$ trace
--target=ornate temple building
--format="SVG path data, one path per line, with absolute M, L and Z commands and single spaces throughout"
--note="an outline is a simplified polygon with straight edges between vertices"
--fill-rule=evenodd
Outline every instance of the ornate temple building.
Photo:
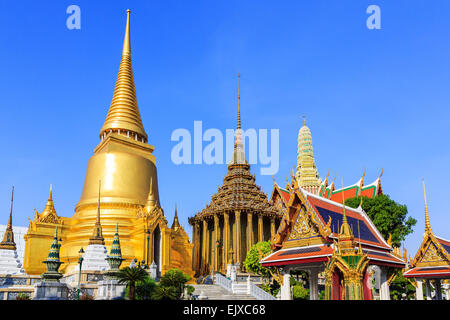
M 314 159 L 311 132 L 303 119 L 303 125 L 299 132 L 296 172 L 291 171 L 291 182 L 287 181 L 286 188 L 280 187 L 275 180 L 270 202 L 283 212 L 283 218 L 272 244 L 273 253 L 263 258 L 261 262 L 265 267 L 275 266 L 284 269 L 284 277 L 289 277 L 289 271 L 296 270 L 308 271 L 310 278 L 310 299 L 314 300 L 318 299 L 318 279 L 320 274 L 325 281 L 325 295 L 327 299 L 346 300 L 373 299 L 369 286 L 369 274 L 373 274 L 373 268 L 377 268 L 381 280 L 380 299 L 389 299 L 388 278 L 388 267 L 404 268 L 406 256 L 401 258 L 399 248 L 392 248 L 390 242 L 385 240 L 362 208 L 353 209 L 342 205 L 346 199 L 358 196 L 374 197 L 382 193 L 381 184 L 381 173 L 376 181 L 368 185 L 364 185 L 364 173 L 360 180 L 353 185 L 335 189 L 335 178 L 328 185 L 328 176 L 322 181 L 319 177 Z M 290 290 L 285 288 L 282 293 L 286 299 Z
M 398 251 L 393 249 L 390 243 L 386 241 L 365 212 L 359 207 L 355 209 L 347 207 L 342 204 L 309 192 L 299 186 L 294 176 L 290 196 L 286 201 L 287 206 L 282 220 L 272 245 L 273 252 L 261 260 L 262 267 L 281 267 L 284 273 L 283 278 L 284 283 L 289 283 L 289 272 L 295 270 L 301 270 L 309 272 L 310 294 L 310 300 L 318 300 L 318 277 L 321 272 L 325 274 L 326 299 L 347 300 L 372 299 L 368 283 L 368 278 L 371 272 L 369 267 L 375 267 L 381 269 L 381 299 L 389 299 L 388 276 L 388 268 L 404 268 L 406 263 L 406 257 L 399 256 Z
M 212 197 L 210 203 L 193 217 L 188 219 L 193 228 L 193 242 L 194 246 L 193 261 L 193 268 L 197 276 L 209 274 L 214 270 L 225 271 L 228 263 L 238 263 L 242 265 L 250 248 L 257 242 L 271 240 L 274 236 L 281 218 L 281 212 L 269 203 L 266 195 L 255 182 L 255 177 L 250 171 L 250 166 L 245 157 L 242 134 L 240 114 L 240 76 L 239 79 L 237 125 L 233 155 L 232 159 L 228 166 L 228 171 L 223 179 L 223 183 Z
M 130 13 L 128 9 L 122 56 L 112 101 L 104 123 L 99 134 L 100 141 L 88 163 L 83 190 L 72 217 L 63 217 L 58 215 L 55 209 L 51 190 L 43 212 L 35 211 L 34 219 L 30 220 L 28 231 L 25 237 L 26 244 L 24 262 L 24 269 L 29 275 L 42 274 L 45 270 L 44 262 L 52 241 L 54 230 L 58 227 L 61 244 L 60 256 L 63 263 L 60 270 L 64 274 L 74 272 L 77 266 L 79 249 L 83 247 L 96 246 L 93 250 L 104 250 L 104 247 L 111 247 L 117 224 L 120 231 L 122 255 L 127 265 L 135 258 L 149 265 L 154 261 L 160 274 L 173 267 L 181 268 L 185 272 L 192 274 L 191 264 L 192 246 L 187 235 L 177 221 L 173 228 L 169 227 L 159 200 L 156 159 L 153 153 L 155 147 L 148 143 L 148 137 L 142 123 L 136 97 L 131 60 L 130 31 Z M 101 182 L 101 197 L 99 193 L 99 182 Z
M 370 184 L 364 185 L 365 170 L 359 181 L 352 185 L 336 189 L 335 184 L 336 175 L 329 185 L 328 180 L 328 173 L 323 181 L 319 177 L 314 158 L 312 142 L 312 137 L 310 129 L 306 125 L 305 117 L 303 119 L 303 125 L 299 131 L 298 138 L 297 161 L 296 170 L 292 169 L 291 176 L 295 178 L 299 186 L 306 191 L 332 201 L 343 203 L 346 199 L 359 196 L 372 198 L 382 193 L 381 178 L 383 170 L 378 178 Z M 274 179 L 274 187 L 269 201 L 276 206 L 286 211 L 287 206 L 287 202 L 293 191 L 293 181 L 287 183 L 285 189 L 278 185 Z
M 426 295 L 428 300 L 432 299 L 432 295 L 431 282 L 433 282 L 435 289 L 435 298 L 442 301 L 442 285 L 445 281 L 450 282 L 450 240 L 446 240 L 435 235 L 432 230 L 428 210 L 426 196 L 425 185 L 423 182 L 425 210 L 425 230 L 422 242 L 414 258 L 410 260 L 409 268 L 403 273 L 404 277 L 411 279 L 415 279 L 416 293 L 416 300 L 424 300 L 423 287 L 425 281 Z M 447 301 L 450 298 L 450 287 L 447 282 L 445 289 Z

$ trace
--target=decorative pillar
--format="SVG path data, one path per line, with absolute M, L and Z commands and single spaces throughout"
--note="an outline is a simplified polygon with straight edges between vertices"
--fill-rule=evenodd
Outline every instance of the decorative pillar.
M 431 288 L 430 280 L 426 279 L 425 281 L 426 293 L 427 300 L 431 300 L 432 299 Z
M 272 241 L 274 239 L 276 230 L 275 229 L 275 218 L 273 217 L 271 217 L 270 222 L 270 226 L 271 238 L 270 240 Z
M 416 279 L 417 284 L 416 291 L 416 300 L 423 300 L 423 288 L 422 279 Z
M 280 290 L 281 296 L 281 300 L 292 300 L 292 298 L 290 286 L 290 273 L 285 271 L 283 271 L 282 274 L 283 280 L 283 284 L 282 282 Z
M 318 300 L 318 275 L 319 273 L 317 269 L 314 268 L 309 270 L 309 282 L 310 296 L 310 300 Z
M 236 255 L 236 263 L 242 264 L 241 263 L 241 261 L 244 259 L 241 259 L 241 227 L 240 216 L 240 212 L 239 210 L 235 210 L 235 215 L 236 235 L 236 251 L 235 249 Z
M 198 245 L 197 228 L 197 223 L 195 222 L 192 229 L 193 230 L 192 235 L 193 250 L 192 257 L 192 268 L 196 274 L 197 270 L 197 249 Z
M 220 250 L 219 252 L 219 247 L 217 244 L 220 238 L 219 237 L 219 218 L 216 214 L 214 217 L 214 241 L 212 244 L 214 248 L 215 256 L 213 257 L 214 261 L 213 263 L 214 269 L 214 274 L 219 268 L 219 256 Z
M 435 282 L 435 292 L 436 300 L 442 300 L 441 284 L 441 280 L 440 279 L 436 279 L 434 280 Z
M 223 244 L 224 249 L 223 258 L 223 268 L 225 269 L 227 268 L 229 251 L 229 244 L 230 246 L 229 239 L 229 214 L 225 212 L 224 215 L 224 223 Z
M 202 252 L 201 267 L 202 273 L 205 272 L 207 264 L 206 257 L 207 247 L 206 238 L 207 226 L 207 222 L 204 220 L 202 220 Z
M 253 233 L 252 218 L 253 216 L 251 212 L 247 213 L 247 252 L 249 251 L 252 246 L 253 242 Z
M 262 215 L 258 215 L 258 242 L 264 241 L 263 228 L 263 217 Z
M 450 283 L 448 283 L 447 282 L 445 291 L 446 293 L 446 300 L 449 301 L 450 299 Z
M 380 300 L 390 300 L 390 296 L 389 287 L 387 279 L 387 269 L 385 268 L 381 268 L 380 281 L 381 282 L 380 287 Z
M 210 241 L 211 243 L 209 228 L 209 222 L 206 220 L 204 220 L 205 232 L 206 237 L 205 244 L 205 258 L 206 272 L 209 273 L 210 271 L 210 264 L 211 250 Z

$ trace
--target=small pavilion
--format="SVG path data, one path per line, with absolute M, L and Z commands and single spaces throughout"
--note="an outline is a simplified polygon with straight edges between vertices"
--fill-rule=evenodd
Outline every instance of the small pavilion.
M 432 232 L 427 204 L 425 185 L 423 181 L 425 212 L 425 231 L 422 242 L 413 260 L 411 258 L 410 267 L 403 273 L 404 277 L 416 279 L 416 300 L 423 300 L 423 282 L 425 282 L 426 294 L 427 300 L 432 299 L 432 282 L 436 291 L 434 297 L 437 300 L 442 300 L 442 283 L 448 282 L 445 285 L 446 299 L 450 301 L 450 292 L 449 288 L 450 274 L 450 241 L 436 236 Z
M 404 268 L 406 263 L 404 258 L 400 256 L 384 238 L 367 215 L 360 206 L 356 209 L 344 206 L 340 203 L 310 192 L 298 186 L 297 179 L 293 178 L 290 195 L 286 202 L 286 210 L 272 244 L 273 252 L 261 260 L 262 267 L 280 267 L 282 276 L 281 293 L 281 299 L 291 299 L 289 284 L 290 271 L 297 270 L 308 271 L 310 280 L 310 300 L 318 300 L 318 277 L 319 273 L 325 272 L 325 278 L 326 298 L 334 300 L 373 299 L 370 288 L 369 277 L 375 267 L 381 272 L 380 279 L 380 299 L 389 300 L 388 268 Z

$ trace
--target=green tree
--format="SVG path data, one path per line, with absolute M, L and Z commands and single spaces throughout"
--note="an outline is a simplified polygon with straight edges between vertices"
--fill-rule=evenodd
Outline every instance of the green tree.
M 263 277 L 268 278 L 270 275 L 269 269 L 261 266 L 260 261 L 261 257 L 260 256 L 261 252 L 263 256 L 271 252 L 270 244 L 271 245 L 270 241 L 263 242 L 259 242 L 252 246 L 248 252 L 246 258 L 243 263 L 246 270 L 257 274 Z
M 128 296 L 129 300 L 134 300 L 135 298 L 135 288 L 136 282 L 141 282 L 145 281 L 148 277 L 147 273 L 144 269 L 136 267 L 134 268 L 126 267 L 124 268 L 123 268 L 118 272 L 117 277 L 119 279 L 119 283 L 125 283 L 129 289 Z
M 155 300 L 177 300 L 178 296 L 177 291 L 174 287 L 170 286 L 162 286 L 160 285 L 155 288 L 154 294 L 153 292 L 152 297 Z
M 309 300 L 309 289 L 305 289 L 302 284 L 298 283 L 293 286 L 293 299 L 296 300 Z
M 150 300 L 154 291 L 155 291 L 156 285 L 156 284 L 155 280 L 149 277 L 147 277 L 144 281 L 138 282 L 136 284 L 135 292 L 137 301 L 138 300 Z
M 186 284 L 191 278 L 189 275 L 185 274 L 180 270 L 176 269 L 172 269 L 168 271 L 164 274 L 164 275 L 160 280 L 160 287 L 171 287 L 175 290 L 176 294 L 176 299 L 181 299 L 181 297 L 185 288 Z
M 390 234 L 392 235 L 392 246 L 400 247 L 401 243 L 407 235 L 413 232 L 413 227 L 417 221 L 411 217 L 407 217 L 408 211 L 406 205 L 401 205 L 390 199 L 389 195 L 379 195 L 373 198 L 363 197 L 362 208 L 367 214 L 386 240 L 388 239 Z M 345 204 L 350 207 L 357 208 L 361 201 L 361 197 L 356 197 L 345 200 Z
M 401 271 L 397 271 L 398 273 L 397 277 L 392 282 L 390 285 L 390 296 L 392 300 L 401 300 L 405 298 L 408 300 L 415 300 L 415 295 L 416 289 L 403 275 Z M 404 293 L 405 297 L 402 297 Z

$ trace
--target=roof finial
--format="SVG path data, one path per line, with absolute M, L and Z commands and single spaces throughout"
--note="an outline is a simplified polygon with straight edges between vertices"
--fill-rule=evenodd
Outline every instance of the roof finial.
M 427 205 L 426 192 L 424 180 L 424 178 L 422 179 L 423 185 L 424 196 L 425 212 L 425 231 L 429 232 L 431 231 L 431 227 L 430 222 L 428 209 Z
M 303 126 L 306 126 L 306 117 L 303 113 L 302 117 L 303 119 Z

